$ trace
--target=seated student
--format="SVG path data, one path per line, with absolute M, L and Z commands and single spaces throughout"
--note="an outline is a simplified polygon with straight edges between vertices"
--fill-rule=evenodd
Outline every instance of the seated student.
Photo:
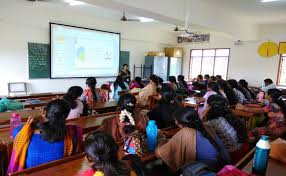
M 175 98 L 176 95 L 174 90 L 171 88 L 167 86 L 165 86 L 160 90 L 160 94 L 161 98 L 155 108 L 149 111 L 147 114 L 149 118 L 156 121 L 157 126 L 159 129 L 168 127 L 175 126 L 175 121 L 172 116 L 172 114 L 174 111 L 178 106 L 176 101 Z
M 217 95 L 225 96 L 225 94 L 221 91 L 220 91 L 218 83 L 214 82 L 209 82 L 207 86 L 207 91 L 206 93 L 201 100 L 198 100 L 197 103 L 200 103 L 204 102 L 204 104 L 202 108 L 201 106 L 198 110 L 200 115 L 206 108 L 208 99 L 211 95 L 219 94 Z
M 175 91 L 179 90 L 178 89 L 178 86 L 175 76 L 169 76 L 169 80 L 170 84 L 169 84 L 171 88 Z
M 147 124 L 149 120 L 145 113 L 141 111 L 135 109 L 136 101 L 136 99 L 134 95 L 130 94 L 125 94 L 120 97 L 118 104 L 120 111 L 124 111 L 125 110 L 132 114 L 132 116 L 135 122 L 135 129 L 136 129 L 142 132 L 145 132 Z M 98 130 L 104 131 L 105 132 L 111 134 L 115 141 L 118 142 L 122 141 L 125 139 L 126 135 L 123 130 L 124 124 L 125 123 L 120 122 L 120 116 L 117 116 L 119 117 L 104 120 L 101 126 Z
M 188 91 L 188 85 L 186 81 L 184 80 L 184 76 L 182 75 L 178 75 L 177 80 L 178 78 L 178 88 L 184 90 Z
M 137 88 L 141 89 L 145 87 L 143 83 L 142 82 L 140 77 L 135 77 L 134 81 L 132 82 L 130 86 L 130 90 L 135 89 L 133 88 Z
M 245 94 L 245 96 L 248 101 L 249 102 L 253 101 L 253 99 L 255 100 L 256 99 L 256 95 L 248 88 L 248 82 L 246 80 L 242 79 L 241 78 L 238 83 L 240 87 L 244 90 Z
M 101 132 L 94 132 L 90 134 L 85 138 L 84 147 L 86 158 L 90 164 L 91 168 L 91 169 L 84 172 L 79 175 L 81 176 L 136 176 L 137 174 L 128 163 L 127 161 L 121 160 L 118 159 L 118 147 L 112 136 L 109 135 Z
M 76 126 L 66 126 L 65 122 L 70 110 L 69 104 L 64 100 L 60 99 L 56 99 L 48 103 L 43 114 L 43 117 L 30 117 L 26 123 L 26 124 L 15 129 L 13 132 L 14 141 L 11 159 L 7 173 L 9 173 L 22 170 L 26 168 L 35 167 L 35 166 L 75 154 L 81 151 L 82 143 L 82 130 Z
M 217 81 L 215 76 L 211 76 L 209 80 L 209 81 L 213 82 L 217 82 Z
M 97 81 L 96 78 L 92 77 L 88 77 L 90 78 L 87 78 L 86 83 L 87 87 L 84 91 L 83 96 L 82 94 L 81 100 L 87 103 L 87 104 L 99 102 L 103 102 L 108 101 L 108 92 L 102 89 L 98 88 L 96 88 Z
M 205 84 L 207 85 L 210 80 L 210 78 L 209 74 L 205 74 L 204 77 Z
M 245 96 L 244 90 L 240 87 L 238 85 L 237 81 L 233 79 L 231 79 L 227 81 L 229 85 L 235 93 L 238 98 L 239 102 L 239 103 L 243 104 L 243 103 L 247 102 L 247 100 Z
M 206 90 L 206 85 L 207 85 L 205 81 L 203 80 L 203 76 L 202 75 L 198 75 L 196 79 L 192 84 L 194 90 Z
M 269 89 L 276 89 L 277 87 L 273 82 L 272 80 L 268 78 L 269 79 L 265 79 L 264 82 L 264 86 L 261 88 L 262 92 L 263 90 L 266 94 Z
M 144 106 L 148 105 L 149 101 L 149 96 L 157 94 L 158 78 L 156 75 L 151 75 L 150 78 L 150 83 L 140 91 L 138 97 L 137 95 L 138 104 L 139 104 L 143 106 Z
M 216 81 L 218 81 L 223 80 L 221 75 L 216 75 L 215 78 L 216 76 Z
M 76 118 L 82 116 L 87 116 L 88 114 L 88 107 L 79 99 L 81 96 L 83 92 L 83 90 L 81 87 L 77 86 L 72 86 L 74 87 L 70 87 L 68 91 L 64 96 L 63 99 L 67 101 L 69 104 L 71 108 L 70 112 L 67 119 L 68 119 Z
M 118 101 L 120 97 L 118 93 L 122 91 L 127 90 L 125 91 L 129 90 L 129 87 L 127 83 L 125 82 L 124 81 L 122 76 L 120 75 L 119 74 L 116 78 L 116 79 L 113 85 L 113 99 L 118 102 Z
M 223 80 L 219 80 L 218 83 L 219 84 L 221 91 L 222 89 L 225 94 L 228 101 L 229 105 L 235 105 L 239 102 L 238 99 L 238 98 L 235 93 L 230 87 L 227 82 L 228 81 Z
M 201 121 L 196 111 L 190 108 L 178 107 L 173 114 L 173 116 L 176 122 L 177 126 L 182 129 L 174 135 L 168 142 L 160 141 L 155 152 L 157 157 L 162 159 L 169 167 L 175 171 L 179 169 L 184 165 L 191 161 L 199 161 L 207 164 L 211 170 L 218 170 L 226 164 L 230 162 L 229 156 L 224 147 L 222 143 L 213 130 L 208 126 L 204 126 Z
M 285 118 L 286 112 L 286 106 L 283 100 L 282 99 L 282 92 L 278 89 L 269 89 L 266 95 L 266 99 L 270 102 L 266 107 L 262 108 L 257 108 L 247 107 L 240 105 L 239 104 L 236 108 L 239 110 L 243 110 L 248 112 L 259 113 L 267 113 L 268 119 L 268 121 L 265 127 L 256 128 L 249 132 L 248 135 L 250 139 L 257 139 L 262 135 L 270 135 L 274 137 L 281 137 L 286 134 L 286 122 Z
M 203 115 L 203 118 L 206 122 L 208 124 L 216 131 L 216 133 L 220 138 L 224 144 L 224 145 L 229 152 L 234 152 L 241 149 L 242 143 L 243 143 L 247 142 L 248 138 L 247 137 L 247 131 L 245 126 L 240 119 L 236 118 L 233 116 L 229 107 L 228 101 L 222 96 L 217 95 L 213 95 L 208 98 L 206 110 Z

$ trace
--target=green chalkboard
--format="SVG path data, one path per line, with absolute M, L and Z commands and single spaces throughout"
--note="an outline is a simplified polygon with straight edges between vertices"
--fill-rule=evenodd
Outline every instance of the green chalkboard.
M 124 64 L 128 64 L 129 66 L 129 60 L 130 52 L 128 51 L 120 51 L 119 67 L 119 69 L 120 71 L 122 67 L 123 65 Z
M 30 79 L 41 78 L 49 78 L 50 76 L 50 45 L 46 44 L 34 43 L 28 43 L 28 49 L 29 67 L 29 77 Z

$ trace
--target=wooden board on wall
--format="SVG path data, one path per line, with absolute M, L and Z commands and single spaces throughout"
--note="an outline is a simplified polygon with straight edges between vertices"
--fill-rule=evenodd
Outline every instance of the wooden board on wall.
M 30 79 L 43 78 L 49 78 L 50 76 L 50 45 L 48 44 L 32 43 L 28 43 L 28 49 L 29 69 L 29 77 Z

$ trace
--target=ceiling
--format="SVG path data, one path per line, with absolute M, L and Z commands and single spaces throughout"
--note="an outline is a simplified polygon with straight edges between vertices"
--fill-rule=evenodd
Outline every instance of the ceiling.
M 286 21 L 286 0 L 276 1 L 278 2 L 273 2 L 261 3 L 261 0 L 203 0 L 209 3 L 215 4 L 220 6 L 230 13 L 234 13 L 236 16 L 244 18 L 246 20 L 261 24 L 268 23 L 285 23 Z

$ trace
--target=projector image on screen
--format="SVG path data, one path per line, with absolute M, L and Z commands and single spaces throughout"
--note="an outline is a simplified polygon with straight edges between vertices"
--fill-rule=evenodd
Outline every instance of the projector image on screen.
M 56 78 L 87 77 L 91 76 L 98 77 L 110 77 L 118 75 L 119 62 L 120 42 L 120 34 L 118 33 L 107 32 L 71 26 L 64 25 L 60 24 L 50 23 L 51 36 L 51 78 Z

